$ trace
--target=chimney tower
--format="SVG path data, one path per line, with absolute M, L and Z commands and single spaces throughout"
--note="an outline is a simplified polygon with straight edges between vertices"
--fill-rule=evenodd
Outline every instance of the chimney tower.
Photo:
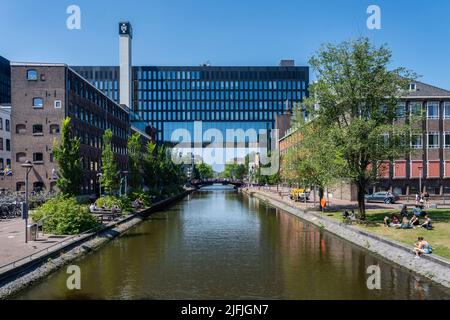
M 132 27 L 130 22 L 119 22 L 119 46 L 120 84 L 120 105 L 126 105 L 129 109 L 133 109 L 131 96 L 132 94 Z

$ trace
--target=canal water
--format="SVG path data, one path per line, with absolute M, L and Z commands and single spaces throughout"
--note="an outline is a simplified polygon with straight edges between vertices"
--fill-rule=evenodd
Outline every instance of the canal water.
M 65 268 L 18 295 L 16 299 L 449 299 L 450 295 L 446 289 L 416 276 L 405 270 L 383 261 L 371 254 L 285 212 L 269 207 L 257 200 L 238 193 L 232 189 L 214 186 L 199 191 L 167 210 L 153 215 L 141 224 L 97 251 L 73 263 L 81 267 L 81 290 L 68 290 L 66 284 L 68 276 Z M 379 265 L 381 272 L 381 290 L 369 290 L 367 286 L 367 268 L 372 265 Z

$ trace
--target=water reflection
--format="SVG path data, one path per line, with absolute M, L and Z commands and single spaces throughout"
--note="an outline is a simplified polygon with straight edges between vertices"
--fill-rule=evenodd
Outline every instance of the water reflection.
M 260 203 L 257 199 L 244 196 L 229 188 L 215 187 L 205 188 L 169 209 L 156 214 L 121 238 L 115 240 L 100 250 L 77 262 L 82 271 L 82 291 L 68 291 L 65 285 L 67 274 L 62 270 L 19 296 L 20 299 L 220 299 L 430 299 L 450 298 L 448 291 L 389 264 L 289 214 Z M 366 285 L 367 267 L 374 264 L 381 266 L 381 290 L 369 290 Z

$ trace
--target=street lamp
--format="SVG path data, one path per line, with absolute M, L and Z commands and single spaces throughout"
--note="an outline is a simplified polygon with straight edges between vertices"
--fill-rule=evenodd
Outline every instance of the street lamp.
M 23 216 L 25 220 L 25 243 L 29 242 L 28 241 L 27 233 L 28 217 L 28 192 L 29 178 L 29 174 L 33 167 L 32 163 L 28 160 L 26 160 L 21 166 L 26 169 L 25 188 L 25 205 L 23 209 Z
M 422 166 L 420 166 L 418 167 L 419 173 L 419 195 L 423 194 L 422 193 Z

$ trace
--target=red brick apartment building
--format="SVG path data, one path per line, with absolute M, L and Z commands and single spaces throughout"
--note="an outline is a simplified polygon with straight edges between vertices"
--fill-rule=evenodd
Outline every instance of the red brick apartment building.
M 37 190 L 50 191 L 54 190 L 56 183 L 58 168 L 52 153 L 54 139 L 60 140 L 60 128 L 62 120 L 68 116 L 72 119 L 73 130 L 72 134 L 80 138 L 81 142 L 80 152 L 84 171 L 84 182 L 80 190 L 80 194 L 93 194 L 98 192 L 98 179 L 96 174 L 100 172 L 101 158 L 102 136 L 105 130 L 110 128 L 114 134 L 112 142 L 119 170 L 124 174 L 127 169 L 127 140 L 130 134 L 129 112 L 127 108 L 116 103 L 87 81 L 65 64 L 17 63 L 11 63 L 11 98 L 12 110 L 11 114 L 12 148 L 12 188 L 22 192 L 25 188 L 25 169 L 21 167 L 22 163 L 28 160 L 32 162 L 33 168 L 29 176 L 30 190 Z
M 412 142 L 413 151 L 409 155 L 392 163 L 386 162 L 382 164 L 378 181 L 367 191 L 390 190 L 400 195 L 412 195 L 419 192 L 419 187 L 433 195 L 439 195 L 450 194 L 450 91 L 439 88 L 420 82 L 411 83 L 408 94 L 400 99 L 396 110 L 399 123 L 406 121 L 411 113 L 422 114 L 422 119 L 419 124 L 423 133 L 413 137 Z M 283 162 L 283 156 L 289 148 L 301 142 L 300 136 L 294 129 L 286 130 L 286 118 L 291 115 L 281 115 L 279 121 L 281 129 L 279 144 L 281 163 Z M 336 194 L 342 194 L 339 198 L 353 199 L 354 190 L 348 186 L 343 185 L 336 187 Z M 349 193 L 344 197 L 342 193 Z

